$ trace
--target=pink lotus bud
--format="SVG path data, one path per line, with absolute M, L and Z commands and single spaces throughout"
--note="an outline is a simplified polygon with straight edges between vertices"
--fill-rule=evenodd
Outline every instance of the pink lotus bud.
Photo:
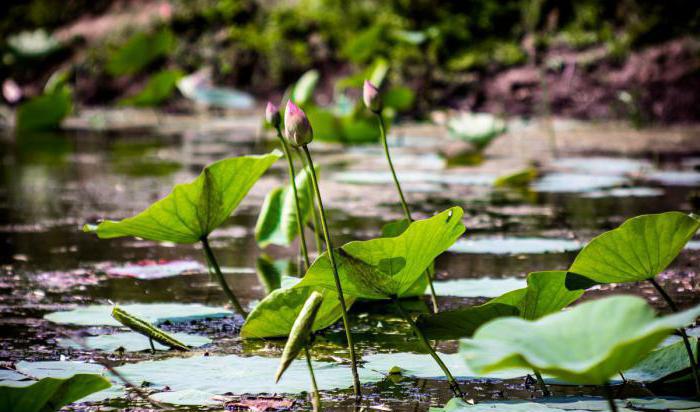
M 375 113 L 380 113 L 382 109 L 382 105 L 381 96 L 379 91 L 369 80 L 365 80 L 363 87 L 363 100 L 366 107 L 371 111 Z
M 265 118 L 268 124 L 275 128 L 277 128 L 280 126 L 281 118 L 279 111 L 279 107 L 268 101 L 266 108 L 265 114 Z
M 287 138 L 291 144 L 297 147 L 303 146 L 309 143 L 313 140 L 313 130 L 305 113 L 290 100 L 286 105 L 284 121 L 285 125 L 285 133 Z

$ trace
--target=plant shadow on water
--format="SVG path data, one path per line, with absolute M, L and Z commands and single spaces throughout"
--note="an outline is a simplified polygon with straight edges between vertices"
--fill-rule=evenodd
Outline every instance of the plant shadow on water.
M 208 164 L 219 158 L 271 151 L 244 138 L 231 141 L 222 136 L 187 138 L 180 135 L 127 137 L 103 134 L 85 135 L 65 132 L 54 135 L 32 135 L 0 140 L 0 148 L 6 159 L 0 173 L 0 264 L 0 330 L 0 361 L 11 363 L 27 360 L 90 360 L 101 353 L 61 341 L 68 333 L 90 338 L 130 333 L 115 324 L 65 325 L 44 320 L 44 315 L 81 305 L 117 303 L 196 303 L 220 308 L 229 301 L 205 268 L 154 279 L 118 276 L 105 269 L 152 261 L 173 262 L 186 259 L 207 267 L 203 252 L 196 246 L 128 238 L 99 241 L 75 229 L 105 216 L 126 217 L 144 209 L 153 201 L 163 198 L 174 184 L 191 180 Z M 525 195 L 516 190 L 484 188 L 483 182 L 447 185 L 441 191 L 424 194 L 409 191 L 414 182 L 404 182 L 409 203 L 421 219 L 455 204 L 465 208 L 466 240 L 470 249 L 455 247 L 436 260 L 437 282 L 484 281 L 474 294 L 458 292 L 458 284 L 448 284 L 437 294 L 441 311 L 486 303 L 491 298 L 524 286 L 526 273 L 541 270 L 566 270 L 589 239 L 633 216 L 683 208 L 693 186 L 669 184 L 670 175 L 653 175 L 641 184 L 664 192 L 611 192 L 609 187 L 590 187 L 581 192 L 568 193 L 548 189 Z M 402 411 L 428 410 L 429 406 L 444 405 L 453 396 L 449 386 L 394 306 L 381 301 L 363 301 L 354 303 L 349 318 L 360 359 L 363 382 L 364 403 Z M 281 160 L 263 178 L 221 228 L 210 234 L 210 243 L 227 283 L 232 285 L 244 309 L 251 310 L 268 292 L 254 271 L 260 252 L 253 229 L 266 191 L 287 181 Z M 329 224 L 337 247 L 355 239 L 376 238 L 382 225 L 400 217 L 395 199 L 381 194 L 392 190 L 391 180 L 370 189 L 346 183 L 334 187 L 325 178 L 347 166 L 326 160 L 343 153 L 341 148 L 326 148 L 313 153 L 321 168 L 321 191 L 328 194 Z M 250 341 L 237 338 L 243 319 L 230 315 L 182 321 L 167 320 L 158 327 L 177 336 L 195 335 L 203 345 L 194 356 L 280 357 L 285 340 Z M 447 362 L 467 396 L 478 401 L 541 398 L 542 394 L 534 378 L 463 378 L 458 365 Z M 658 278 L 680 305 L 687 307 L 700 303 L 693 266 L 698 264 L 698 252 L 688 250 Z M 312 353 L 315 362 L 347 361 L 348 357 L 342 325 L 338 322 L 315 337 Z M 687 395 L 693 391 L 692 380 L 679 384 L 641 385 L 633 382 L 615 387 L 617 398 L 638 398 L 650 396 L 649 388 L 657 395 Z M 160 350 L 153 355 L 131 334 L 124 354 L 105 352 L 127 368 L 141 361 L 178 359 L 178 354 Z M 339 390 L 321 385 L 324 407 L 352 411 L 350 379 Z M 545 376 L 550 391 L 556 396 L 604 396 L 603 388 L 563 385 Z M 622 290 L 655 297 L 652 286 L 597 286 L 587 293 L 585 300 Z M 272 246 L 264 251 L 272 258 L 290 260 L 289 274 L 296 274 L 295 242 L 291 248 Z M 402 300 L 402 307 L 413 315 L 431 313 L 430 297 Z M 298 360 L 300 388 L 290 395 L 303 409 L 311 407 L 299 390 L 309 390 L 302 360 Z M 439 340 L 435 345 L 442 358 L 448 359 L 458 351 L 457 340 Z M 105 400 L 103 404 L 119 408 L 145 406 L 144 401 L 120 399 Z M 384 171 L 381 151 L 362 155 L 375 157 L 376 172 Z M 359 211 L 344 198 L 361 198 L 368 207 Z M 613 182 L 617 190 L 636 186 L 626 178 Z M 517 243 L 519 239 L 546 239 L 545 245 Z M 447 187 L 470 187 L 455 198 Z M 669 312 L 661 299 L 651 300 L 656 309 Z M 270 362 L 268 378 L 271 384 L 277 362 Z M 113 350 L 113 342 L 104 342 L 97 347 Z M 62 279 L 56 285 L 47 283 L 45 278 Z M 207 408 L 184 406 L 180 410 L 201 410 Z M 396 270 L 398 260 L 384 263 Z M 404 369 L 403 373 L 391 373 L 394 366 Z M 418 360 L 400 355 L 424 356 Z M 403 165 L 397 164 L 399 180 Z

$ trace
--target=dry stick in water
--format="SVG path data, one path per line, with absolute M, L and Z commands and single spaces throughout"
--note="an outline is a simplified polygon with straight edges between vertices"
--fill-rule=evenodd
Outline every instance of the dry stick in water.
M 395 296 L 392 300 L 403 318 L 409 323 L 415 334 L 420 340 L 446 376 L 452 390 L 457 397 L 463 398 L 464 396 L 460 388 L 458 383 L 442 360 L 440 358 L 430 344 L 430 343 L 425 337 L 407 312 L 405 312 L 399 301 Z
M 383 118 L 381 114 L 382 106 L 381 97 L 377 88 L 365 79 L 363 90 L 363 98 L 366 106 L 377 118 L 379 125 L 380 133 L 380 137 L 384 152 L 393 180 L 399 196 L 402 209 L 405 217 L 409 223 L 413 222 L 411 214 L 393 165 L 388 146 L 386 135 L 386 130 Z M 433 283 L 432 275 L 427 268 L 424 274 L 426 277 L 429 285 L 434 314 L 439 311 L 436 294 Z
M 325 214 L 318 184 L 315 173 L 313 162 L 309 151 L 307 145 L 303 145 L 302 148 L 306 157 L 318 207 L 320 214 L 320 219 L 328 253 L 331 264 L 338 297 L 342 312 L 342 318 L 352 365 L 353 385 L 353 389 L 357 400 L 361 399 L 361 391 L 355 351 L 350 328 L 346 305 L 336 263 Z
M 700 395 L 700 377 L 698 369 L 697 361 L 693 353 L 689 338 L 684 328 L 679 328 L 678 332 L 683 340 L 686 351 L 688 355 L 695 383 L 696 394 Z M 648 279 L 665 301 L 673 312 L 678 312 L 678 307 L 667 293 L 653 277 Z
M 210 268 L 212 268 L 216 278 L 225 294 L 231 302 L 239 314 L 245 319 L 247 316 L 247 312 L 245 311 L 233 292 L 229 287 L 225 279 L 218 263 L 209 244 L 207 236 L 200 239 Z

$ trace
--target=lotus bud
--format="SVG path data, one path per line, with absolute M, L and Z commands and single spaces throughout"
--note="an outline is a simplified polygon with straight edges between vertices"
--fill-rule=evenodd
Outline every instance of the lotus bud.
M 314 291 L 306 300 L 290 331 L 288 339 L 284 349 L 278 369 L 275 376 L 275 382 L 278 382 L 284 372 L 301 351 L 308 343 L 311 334 L 313 330 L 313 325 L 323 300 L 323 296 L 318 292 Z
M 279 107 L 268 101 L 266 108 L 265 114 L 265 118 L 268 124 L 275 128 L 279 128 L 281 121 L 281 117 L 279 111 Z
M 374 86 L 369 80 L 365 80 L 363 88 L 363 100 L 366 107 L 371 111 L 377 114 L 381 112 L 382 108 L 382 102 L 380 93 L 377 87 Z
M 285 126 L 285 133 L 287 138 L 293 146 L 300 147 L 306 145 L 313 140 L 313 131 L 305 112 L 292 102 L 288 101 L 286 106 L 284 122 Z

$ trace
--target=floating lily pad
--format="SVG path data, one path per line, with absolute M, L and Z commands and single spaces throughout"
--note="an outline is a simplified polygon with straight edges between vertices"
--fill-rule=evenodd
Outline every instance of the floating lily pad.
M 545 176 L 532 185 L 532 189 L 537 192 L 548 193 L 582 193 L 604 189 L 622 185 L 628 181 L 625 177 L 614 175 L 599 175 L 587 174 L 565 173 L 553 173 Z
M 255 106 L 255 100 L 253 96 L 246 92 L 228 87 L 215 86 L 212 79 L 213 71 L 208 66 L 193 73 L 179 79 L 177 86 L 180 92 L 186 97 L 192 100 L 199 105 L 210 107 L 216 107 L 234 109 L 249 109 Z
M 158 361 L 147 361 L 118 367 L 117 371 L 133 382 L 149 381 L 155 388 L 169 387 L 173 392 L 187 389 L 216 394 L 222 394 L 230 392 L 237 394 L 280 393 L 298 393 L 308 391 L 310 381 L 306 362 L 298 361 L 291 364 L 278 384 L 274 384 L 274 375 L 280 359 L 255 356 L 249 357 L 230 355 L 228 356 L 196 356 L 185 358 L 175 358 Z M 321 390 L 346 389 L 352 385 L 352 376 L 349 366 L 335 363 L 313 361 L 317 381 Z M 379 381 L 384 377 L 380 374 L 361 367 L 360 373 L 363 382 Z
M 444 296 L 467 297 L 497 297 L 507 292 L 522 288 L 527 286 L 526 280 L 521 278 L 504 278 L 500 279 L 494 278 L 480 278 L 476 279 L 458 279 L 434 282 L 434 287 L 437 295 Z
M 128 352 L 134 352 L 147 350 L 151 349 L 148 338 L 138 333 L 132 332 L 109 334 L 87 337 L 79 341 L 75 341 L 71 339 L 58 339 L 59 345 L 63 347 L 80 349 L 84 346 L 90 349 L 111 352 L 115 351 L 119 348 L 122 348 Z M 170 335 L 187 346 L 198 347 L 211 343 L 211 339 L 203 336 L 186 334 L 187 333 L 171 333 Z M 168 350 L 168 347 L 154 341 L 154 346 L 156 350 Z
M 656 197 L 663 196 L 665 192 L 663 189 L 643 187 L 630 187 L 628 188 L 615 188 L 585 193 L 582 197 L 594 199 L 603 198 L 612 198 L 643 197 Z
M 502 134 L 506 131 L 506 125 L 505 121 L 489 113 L 463 113 L 448 120 L 447 127 L 452 137 L 467 141 L 473 144 L 481 151 L 490 144 L 494 139 Z
M 652 167 L 651 162 L 644 160 L 607 157 L 580 157 L 576 158 L 564 158 L 553 160 L 553 166 L 559 168 L 567 169 L 578 172 L 583 172 L 589 174 L 620 175 L 629 174 L 636 174 Z
M 425 171 L 404 171 L 398 170 L 397 176 L 401 182 L 407 185 L 422 183 L 429 183 L 453 185 L 476 186 L 491 186 L 496 179 L 497 175 L 487 174 L 447 174 Z M 393 176 L 388 172 L 366 171 L 347 171 L 332 174 L 333 180 L 344 183 L 361 185 L 370 184 L 378 185 L 387 184 L 393 184 Z
M 683 341 L 678 341 L 658 348 L 651 352 L 631 369 L 623 372 L 626 379 L 642 382 L 655 382 L 662 381 L 671 376 L 678 377 L 677 374 L 683 371 L 690 371 L 690 361 Z M 695 337 L 690 337 L 691 348 L 697 358 L 697 345 L 698 339 Z
M 484 254 L 495 254 L 499 255 L 516 254 L 529 254 L 560 253 L 579 250 L 583 245 L 579 242 L 574 240 L 531 237 L 508 238 L 492 237 L 461 239 L 448 249 L 449 251 L 457 253 Z
M 159 324 L 166 321 L 179 322 L 211 318 L 219 318 L 234 315 L 231 311 L 223 308 L 211 307 L 199 304 L 157 303 L 151 304 L 134 304 L 120 305 L 121 308 L 153 324 Z M 54 323 L 90 326 L 108 325 L 113 327 L 122 325 L 111 317 L 113 305 L 90 305 L 71 310 L 55 312 L 45 315 L 44 318 Z
M 128 277 L 147 280 L 150 279 L 160 279 L 179 275 L 185 273 L 206 273 L 207 269 L 200 263 L 196 261 L 186 260 L 177 260 L 175 261 L 145 261 L 127 265 L 107 268 L 105 271 L 109 276 Z
M 604 384 L 619 371 L 629 369 L 641 360 L 674 330 L 690 323 L 700 314 L 700 306 L 669 316 L 657 318 L 655 312 L 644 299 L 632 296 L 615 296 L 581 304 L 567 311 L 557 313 L 532 321 L 512 317 L 494 320 L 478 329 L 473 338 L 462 340 L 460 349 L 470 367 L 481 373 L 512 368 L 532 368 L 575 384 Z
M 692 171 L 659 171 L 657 172 L 649 173 L 644 177 L 648 180 L 668 186 L 696 186 L 700 185 L 700 173 Z
M 185 406 L 214 406 L 219 405 L 223 402 L 212 399 L 217 395 L 206 391 L 191 389 L 185 389 L 177 391 L 170 391 L 160 392 L 150 395 L 149 398 L 157 402 Z
M 523 412 L 567 412 L 567 410 L 559 409 L 538 403 L 533 402 L 515 401 L 504 401 L 496 402 L 492 401 L 482 402 L 473 405 L 462 399 L 453 398 L 442 408 L 431 407 L 429 412 L 454 412 L 471 411 L 475 412 L 490 411 Z

